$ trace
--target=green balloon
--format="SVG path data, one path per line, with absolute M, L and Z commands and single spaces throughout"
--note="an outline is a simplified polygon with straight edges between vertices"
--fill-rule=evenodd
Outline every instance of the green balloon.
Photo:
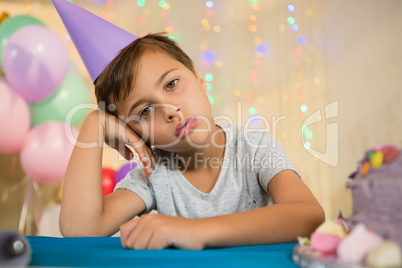
M 10 17 L 4 20 L 0 25 L 0 66 L 3 67 L 3 58 L 2 56 L 4 48 L 6 45 L 9 38 L 14 32 L 23 27 L 29 25 L 38 25 L 45 26 L 45 24 L 39 20 L 31 16 L 27 15 L 19 15 L 11 17 Z
M 89 94 L 86 86 L 80 78 L 71 74 L 67 74 L 63 82 L 56 92 L 42 102 L 34 103 L 30 104 L 33 127 L 47 121 L 56 120 L 61 121 L 76 127 L 80 125 L 83 120 L 88 113 L 88 105 L 79 105 L 89 103 Z

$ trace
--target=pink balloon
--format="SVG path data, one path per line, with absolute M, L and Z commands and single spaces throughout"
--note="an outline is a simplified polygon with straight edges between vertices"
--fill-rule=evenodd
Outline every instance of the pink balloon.
M 29 25 L 21 28 L 11 35 L 3 51 L 3 67 L 6 78 L 14 90 L 21 94 L 28 102 L 38 102 L 43 100 L 50 96 L 61 84 L 68 71 L 69 65 L 68 53 L 64 44 L 57 34 L 44 26 L 34 25 Z
M 19 151 L 31 125 L 30 112 L 29 107 L 25 100 L 20 95 L 13 91 L 3 79 L 0 79 L 0 153 L 15 153 Z
M 54 183 L 62 181 L 64 177 L 68 163 L 71 154 L 78 135 L 78 131 L 69 125 L 59 121 L 48 121 L 37 126 L 31 129 L 23 145 L 20 156 L 20 161 L 23 169 L 27 175 L 36 181 L 44 183 Z

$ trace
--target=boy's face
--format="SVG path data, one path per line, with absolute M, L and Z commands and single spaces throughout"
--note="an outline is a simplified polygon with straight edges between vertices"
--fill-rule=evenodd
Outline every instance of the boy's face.
M 206 86 L 204 80 L 197 76 L 181 63 L 161 51 L 148 51 L 141 57 L 136 74 L 135 85 L 128 97 L 116 103 L 116 114 L 121 118 L 141 137 L 150 144 L 167 151 L 178 152 L 205 145 L 210 137 L 212 129 L 217 128 L 212 118 L 210 102 L 206 94 Z

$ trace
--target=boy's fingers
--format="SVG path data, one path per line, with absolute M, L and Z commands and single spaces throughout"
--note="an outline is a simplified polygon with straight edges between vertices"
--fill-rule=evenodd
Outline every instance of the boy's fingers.
M 152 149 L 148 149 L 150 150 L 150 156 L 151 164 L 151 168 L 154 169 L 155 167 L 155 157 L 153 153 Z
M 122 246 L 126 248 L 128 248 L 128 239 L 129 239 L 131 234 L 135 228 L 138 222 L 137 220 L 132 220 L 120 226 L 121 240 Z
M 125 146 L 123 148 L 119 149 L 119 153 L 127 160 L 132 160 L 133 156 L 133 154 L 131 150 Z

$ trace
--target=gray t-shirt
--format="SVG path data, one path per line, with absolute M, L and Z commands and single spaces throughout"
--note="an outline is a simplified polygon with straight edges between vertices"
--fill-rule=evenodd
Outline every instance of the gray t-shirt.
M 175 168 L 178 160 L 174 153 L 156 150 L 157 160 L 155 169 L 149 178 L 142 177 L 142 167 L 137 167 L 115 186 L 115 190 L 122 188 L 133 191 L 141 197 L 146 207 L 144 213 L 148 213 L 152 210 L 157 210 L 159 214 L 192 218 L 202 218 L 228 214 L 250 210 L 272 204 L 267 188 L 269 182 L 276 174 L 284 170 L 293 170 L 299 175 L 282 148 L 269 134 L 267 130 L 260 129 L 249 131 L 234 125 L 220 127 L 226 132 L 226 143 L 224 157 L 219 164 L 218 159 L 210 159 L 209 164 L 222 165 L 220 173 L 215 185 L 210 193 L 204 193 L 195 188 L 183 175 L 179 169 Z M 203 156 L 195 156 L 198 164 L 203 165 Z

